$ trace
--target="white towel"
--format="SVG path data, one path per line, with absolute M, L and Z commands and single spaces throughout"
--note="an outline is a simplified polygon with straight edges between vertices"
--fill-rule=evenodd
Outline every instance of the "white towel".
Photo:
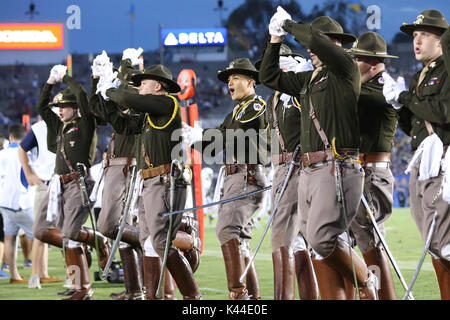
M 93 176 L 95 180 L 95 184 L 89 198 L 92 203 L 96 203 L 97 202 L 97 198 L 99 191 L 101 185 L 103 188 L 103 184 L 102 184 L 104 176 L 104 169 L 102 165 L 98 173 L 97 171 L 97 175 Z M 92 167 L 91 169 L 91 174 L 92 172 Z
M 46 220 L 49 221 L 55 221 L 58 217 L 60 213 L 60 203 L 62 191 L 61 190 L 61 186 L 60 179 L 59 175 L 55 174 L 53 174 L 49 186 L 49 198 L 47 212 Z
M 441 164 L 441 160 L 443 153 L 443 144 L 437 134 L 432 134 L 423 140 L 416 151 L 407 168 L 405 172 L 407 174 L 411 171 L 417 161 L 420 159 L 419 180 L 424 180 L 432 178 L 438 176 Z
M 443 179 L 444 179 L 443 184 L 442 196 L 444 200 L 450 203 L 450 170 L 447 169 L 450 167 L 450 148 L 448 148 L 443 161 L 442 169 L 445 173 Z

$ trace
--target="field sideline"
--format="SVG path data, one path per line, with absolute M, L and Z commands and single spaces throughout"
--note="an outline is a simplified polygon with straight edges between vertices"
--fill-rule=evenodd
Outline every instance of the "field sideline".
M 386 240 L 398 264 L 405 279 L 408 284 L 413 274 L 423 249 L 423 244 L 416 226 L 409 212 L 409 207 L 400 209 L 395 209 L 393 215 L 386 221 Z M 199 267 L 195 274 L 199 286 L 205 300 L 225 300 L 228 296 L 225 273 L 221 250 L 215 235 L 214 224 L 210 224 L 205 216 L 205 240 L 204 249 Z M 62 283 L 42 284 L 42 289 L 28 289 L 26 285 L 9 284 L 9 279 L 0 279 L 0 300 L 57 300 L 61 299 L 56 293 L 65 290 Z M 255 261 L 260 283 L 262 299 L 267 300 L 273 300 L 273 280 L 270 241 L 270 230 L 263 243 Z M 416 300 L 439 300 L 440 296 L 437 282 L 429 254 L 426 259 L 413 289 L 413 293 Z M 122 292 L 124 284 L 112 284 L 105 281 L 93 281 L 94 300 L 110 300 L 109 296 L 110 292 Z M 49 275 L 64 278 L 65 274 L 63 260 L 60 250 L 53 248 L 49 251 Z M 22 277 L 29 278 L 31 268 L 23 268 L 23 255 L 19 250 L 18 255 L 19 271 Z M 403 297 L 404 291 L 394 271 L 392 271 L 398 300 Z M 264 228 L 265 220 L 260 227 L 254 230 L 254 237 L 252 243 L 252 248 L 256 247 Z M 91 274 L 93 280 L 93 272 L 97 270 L 97 261 L 94 252 Z M 181 300 L 181 296 L 177 290 L 177 298 Z M 298 291 L 296 295 L 298 300 Z

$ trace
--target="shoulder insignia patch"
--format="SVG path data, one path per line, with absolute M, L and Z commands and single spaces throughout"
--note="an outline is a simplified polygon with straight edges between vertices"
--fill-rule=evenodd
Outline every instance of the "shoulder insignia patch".
M 378 79 L 378 83 L 380 84 L 384 84 L 385 82 L 384 78 L 383 77 L 379 77 Z
M 263 107 L 264 106 L 260 103 L 255 103 L 254 102 L 253 107 L 255 111 L 260 111 Z

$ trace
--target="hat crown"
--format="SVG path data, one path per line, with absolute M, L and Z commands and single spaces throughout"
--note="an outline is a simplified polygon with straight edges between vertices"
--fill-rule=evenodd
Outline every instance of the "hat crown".
M 154 65 L 150 66 L 144 70 L 143 74 L 152 75 L 153 75 L 171 80 L 173 80 L 173 77 L 171 71 L 166 67 L 160 64 L 156 64 L 158 65 Z
M 279 55 L 288 55 L 292 54 L 292 50 L 287 45 L 283 44 L 282 44 L 279 51 Z
M 421 14 L 417 16 L 416 21 L 415 19 L 414 24 L 418 25 L 423 24 L 429 24 L 439 26 L 444 26 L 448 27 L 448 24 L 445 18 L 441 12 L 437 10 L 429 9 L 428 10 L 424 10 Z
M 226 69 L 243 69 L 251 71 L 257 71 L 251 62 L 248 58 L 237 58 L 232 61 L 231 61 L 229 65 Z
M 326 16 L 319 16 L 312 21 L 311 26 L 325 33 L 343 33 L 343 29 L 342 27 L 337 21 L 330 17 Z
M 76 103 L 76 97 L 75 95 L 69 87 L 67 87 L 59 92 L 56 97 L 56 103 Z
M 360 36 L 354 44 L 352 49 L 368 51 L 374 53 L 379 53 L 384 54 L 387 52 L 387 48 L 386 43 L 382 37 L 378 34 L 374 32 L 366 32 Z

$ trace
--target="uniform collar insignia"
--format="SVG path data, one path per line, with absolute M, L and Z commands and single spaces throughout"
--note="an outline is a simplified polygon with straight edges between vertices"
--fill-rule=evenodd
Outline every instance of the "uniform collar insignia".
M 429 68 L 433 68 L 436 67 L 437 64 L 434 60 L 429 66 Z

